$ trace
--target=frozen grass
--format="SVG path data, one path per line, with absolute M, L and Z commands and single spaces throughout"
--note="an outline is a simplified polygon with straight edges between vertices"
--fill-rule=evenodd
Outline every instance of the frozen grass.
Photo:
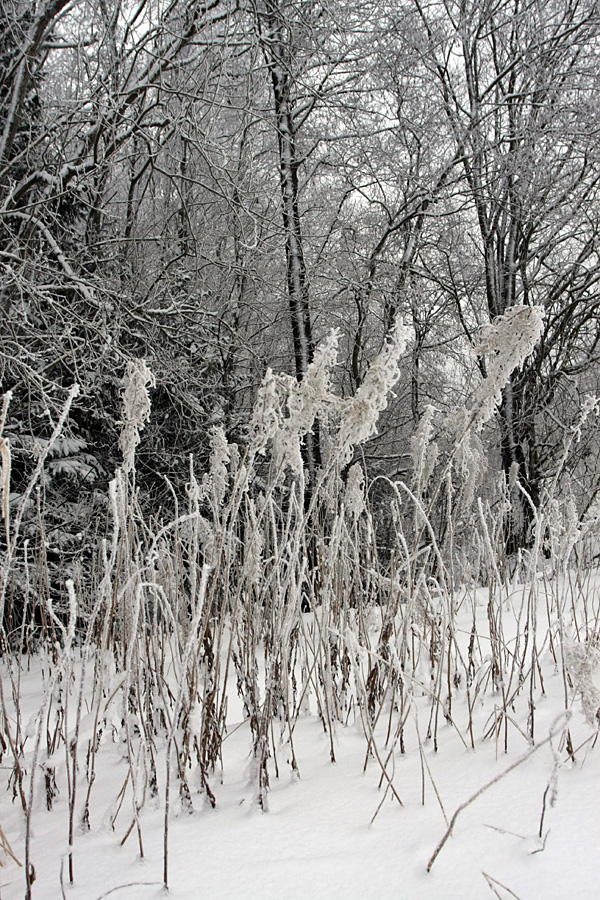
M 434 706 L 425 685 L 414 686 L 404 729 L 404 752 L 389 753 L 394 739 L 386 741 L 389 715 L 375 727 L 377 751 L 397 794 L 388 791 L 376 753 L 366 753 L 365 729 L 357 709 L 350 710 L 347 723 L 335 722 L 333 742 L 325 731 L 312 694 L 293 731 L 293 756 L 285 720 L 274 718 L 270 736 L 268 816 L 260 813 L 253 731 L 239 703 L 233 703 L 218 766 L 208 777 L 208 787 L 217 804 L 213 810 L 201 770 L 191 764 L 186 773 L 188 793 L 182 796 L 174 763 L 169 840 L 169 891 L 175 898 L 256 896 L 325 897 L 483 898 L 512 896 L 500 884 L 521 898 L 593 898 L 599 873 L 597 797 L 600 767 L 594 732 L 586 721 L 580 699 L 570 689 L 569 704 L 574 701 L 568 732 L 574 749 L 570 754 L 560 709 L 564 706 L 564 682 L 548 647 L 539 653 L 545 692 L 536 692 L 536 744 L 523 735 L 530 700 L 526 692 L 515 701 L 508 727 L 509 752 L 505 752 L 501 694 L 484 684 L 492 658 L 485 661 L 487 593 L 479 589 L 474 595 L 477 618 L 481 620 L 482 661 L 473 683 L 480 686 L 469 705 L 464 691 L 456 689 L 452 724 L 445 717 L 438 725 L 438 752 L 425 736 Z M 158 897 L 163 877 L 165 762 L 168 733 L 154 736 L 158 793 L 150 791 L 137 815 L 143 839 L 144 861 L 140 857 L 131 769 L 134 756 L 128 747 L 120 700 L 108 692 L 100 729 L 92 708 L 81 717 L 79 736 L 81 747 L 81 792 L 73 841 L 74 885 L 69 885 L 69 791 L 64 748 L 44 759 L 38 770 L 30 856 L 37 872 L 32 894 L 45 898 L 61 897 L 61 871 L 65 896 L 93 900 L 120 886 L 126 898 Z M 22 809 L 6 795 L 2 807 L 3 828 L 17 854 L 22 854 L 25 833 Z M 43 664 L 38 657 L 22 677 L 21 692 L 24 719 L 38 707 Z M 23 872 L 4 854 L 2 900 L 24 896 Z M 86 756 L 96 733 L 95 779 L 85 827 L 81 825 L 89 764 Z M 472 611 L 464 607 L 457 615 L 457 631 L 467 645 Z M 427 869 L 457 810 L 464 806 L 428 874 Z M 52 811 L 48 811 L 48 770 L 52 770 Z M 73 676 L 77 685 L 81 670 L 78 662 Z M 308 631 L 314 616 L 303 614 Z M 230 683 L 228 695 L 235 699 L 235 683 Z M 464 805 L 487 786 L 469 806 Z
M 597 821 L 600 602 L 597 572 L 586 561 L 597 534 L 595 513 L 578 522 L 555 481 L 537 512 L 533 548 L 516 561 L 503 558 L 503 531 L 518 482 L 499 492 L 494 509 L 477 491 L 482 460 L 474 428 L 491 415 L 499 385 L 483 383 L 471 408 L 444 425 L 453 438 L 445 457 L 433 442 L 433 410 L 413 439 L 414 476 L 410 485 L 380 481 L 393 538 L 383 547 L 372 505 L 373 491 L 353 457 L 354 447 L 370 437 L 395 379 L 406 336 L 400 327 L 354 398 L 342 402 L 328 383 L 335 357 L 335 337 L 325 342 L 303 384 L 269 373 L 259 396 L 244 453 L 214 430 L 210 470 L 200 478 L 190 463 L 188 490 L 170 522 L 148 521 L 137 504 L 134 449 L 150 408 L 147 389 L 152 377 L 143 364 L 131 365 L 125 389 L 124 465 L 110 485 L 110 527 L 89 575 L 66 583 L 65 600 L 57 611 L 49 592 L 34 588 L 16 514 L 11 528 L 5 504 L 8 547 L 2 571 L 3 622 L 15 620 L 15 597 L 23 597 L 19 626 L 3 634 L 1 713 L 5 786 L 1 809 L 2 897 L 156 896 L 166 885 L 174 896 L 410 897 L 587 897 L 598 876 Z M 305 485 L 301 440 L 318 418 L 327 437 L 326 461 L 315 485 Z M 527 340 L 492 369 L 504 377 L 530 349 L 537 324 L 516 322 Z M 9 483 L 10 448 L 3 443 L 3 484 Z M 514 316 L 499 324 L 503 347 Z

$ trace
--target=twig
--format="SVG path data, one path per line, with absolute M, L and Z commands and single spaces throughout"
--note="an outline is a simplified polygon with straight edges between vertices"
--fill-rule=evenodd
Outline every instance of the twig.
M 132 887 L 143 886 L 161 886 L 162 882 L 156 881 L 151 882 L 132 882 L 121 885 L 115 887 L 110 889 L 97 897 L 97 900 L 102 900 L 106 897 L 119 891 L 127 889 Z
M 488 875 L 484 872 L 481 872 L 491 890 L 499 900 L 504 900 L 497 891 L 493 885 L 496 885 L 509 893 L 516 900 L 520 900 L 519 896 L 513 892 L 510 888 Z
M 460 813 L 470 805 L 485 792 L 500 781 L 508 774 L 530 758 L 534 754 L 540 749 L 551 741 L 571 717 L 570 711 L 566 711 L 558 717 L 546 738 L 538 744 L 533 746 L 524 754 L 501 773 L 480 788 L 466 801 L 457 808 L 452 817 L 446 832 L 437 847 L 429 861 L 426 872 L 430 872 L 435 861 L 451 834 Z M 560 720 L 564 721 L 559 725 Z
M 0 845 L 4 851 L 8 854 L 19 867 L 22 867 L 22 864 L 16 856 L 11 847 L 1 826 L 0 827 Z

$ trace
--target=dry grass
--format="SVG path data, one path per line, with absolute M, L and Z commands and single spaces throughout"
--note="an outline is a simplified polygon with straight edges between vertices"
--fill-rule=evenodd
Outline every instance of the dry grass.
M 359 720 L 365 736 L 365 765 L 376 765 L 384 793 L 402 802 L 394 783 L 394 755 L 405 752 L 407 729 L 413 729 L 420 751 L 427 740 L 442 752 L 442 725 L 450 727 L 467 748 L 487 738 L 506 753 L 514 739 L 529 746 L 520 762 L 550 739 L 574 754 L 566 716 L 551 735 L 536 743 L 536 702 L 544 692 L 540 654 L 551 653 L 563 676 L 565 709 L 582 698 L 592 729 L 597 728 L 592 672 L 598 664 L 600 609 L 586 586 L 585 544 L 595 540 L 595 521 L 572 523 L 555 481 L 537 513 L 533 547 L 516 561 L 506 561 L 502 539 L 510 492 L 497 497 L 494 510 L 465 479 L 466 456 L 475 459 L 468 427 L 443 459 L 434 446 L 431 419 L 413 441 L 414 476 L 412 484 L 386 482 L 387 512 L 393 524 L 393 542 L 381 548 L 370 487 L 358 462 L 349 467 L 355 443 L 373 434 L 374 417 L 366 428 L 361 404 L 380 410 L 394 381 L 402 336 L 373 368 L 373 378 L 357 401 L 341 402 L 331 393 L 327 374 L 336 354 L 330 341 L 303 386 L 269 375 L 260 395 L 244 453 L 214 429 L 210 470 L 200 477 L 191 462 L 186 498 L 174 498 L 176 514 L 169 522 L 148 521 L 139 507 L 135 481 L 135 446 L 149 410 L 147 370 L 132 368 L 125 394 L 124 465 L 110 485 L 110 524 L 88 580 L 66 583 L 66 602 L 57 613 L 47 592 L 35 592 L 28 574 L 19 632 L 3 636 L 2 751 L 10 771 L 6 786 L 22 804 L 26 835 L 23 849 L 28 897 L 32 896 L 35 874 L 30 837 L 37 793 L 45 790 L 48 809 L 52 804 L 59 767 L 69 796 L 69 879 L 74 880 L 73 836 L 76 825 L 89 823 L 104 734 L 112 729 L 127 759 L 127 776 L 114 806 L 113 823 L 128 808 L 123 844 L 134 833 L 144 855 L 141 812 L 149 798 L 160 797 L 164 806 L 164 884 L 168 884 L 168 834 L 171 808 L 190 808 L 201 797 L 215 805 L 213 774 L 220 769 L 230 704 L 240 702 L 249 731 L 255 803 L 266 812 L 270 782 L 283 764 L 277 749 L 285 743 L 292 772 L 302 766 L 293 746 L 296 723 L 308 710 L 320 718 L 335 760 L 335 729 Z M 8 544 L 3 556 L 1 604 L 13 602 L 9 589 L 14 570 L 36 569 L 19 534 L 20 510 L 9 520 L 5 509 Z M 315 485 L 305 485 L 301 441 L 317 417 L 328 428 L 329 455 Z M 43 701 L 35 716 L 25 723 L 20 692 L 22 668 L 31 664 L 33 643 L 26 637 L 34 630 Z M 493 697 L 493 716 L 482 723 L 476 712 L 484 697 Z M 415 699 L 429 697 L 427 722 L 417 719 Z M 4 482 L 9 478 L 9 448 L 2 452 Z M 481 610 L 481 583 L 486 585 L 487 601 Z M 14 854 L 0 831 L 4 852 Z M 33 492 L 43 459 L 28 490 Z M 461 807 L 447 824 L 450 833 Z M 67 417 L 71 395 L 56 434 Z

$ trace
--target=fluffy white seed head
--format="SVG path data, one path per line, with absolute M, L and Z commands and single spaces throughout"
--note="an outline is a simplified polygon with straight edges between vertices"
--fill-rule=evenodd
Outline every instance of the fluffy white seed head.
M 123 426 L 119 440 L 119 444 L 123 457 L 123 468 L 125 472 L 133 471 L 135 464 L 135 450 L 140 441 L 139 433 L 144 427 L 150 416 L 151 405 L 149 389 L 155 386 L 155 378 L 143 359 L 129 360 L 123 382 L 123 395 L 124 413 Z
M 513 372 L 522 365 L 525 360 L 532 352 L 542 333 L 543 327 L 544 309 L 538 306 L 516 306 L 507 309 L 504 315 L 498 317 L 490 324 L 482 327 L 476 353 L 489 355 L 487 375 L 475 393 L 470 412 L 470 424 L 478 430 L 493 416 L 502 399 L 502 390 Z

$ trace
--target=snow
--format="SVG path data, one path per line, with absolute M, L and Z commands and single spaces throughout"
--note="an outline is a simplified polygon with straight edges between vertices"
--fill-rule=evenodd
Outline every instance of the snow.
M 402 804 L 380 784 L 382 770 L 375 754 L 369 754 L 357 705 L 349 709 L 346 723 L 335 724 L 333 746 L 336 762 L 332 764 L 330 739 L 315 708 L 297 718 L 292 738 L 300 773 L 293 772 L 287 728 L 274 718 L 267 813 L 257 808 L 251 754 L 252 739 L 232 677 L 228 732 L 223 745 L 223 766 L 209 779 L 217 804 L 213 810 L 202 792 L 198 772 L 190 775 L 192 810 L 174 802 L 169 828 L 169 895 L 176 900 L 260 898 L 266 900 L 342 899 L 347 900 L 510 900 L 593 900 L 600 880 L 600 747 L 576 693 L 570 695 L 570 712 L 564 712 L 564 675 L 546 644 L 539 658 L 545 687 L 535 697 L 535 745 L 525 735 L 526 697 L 518 696 L 508 729 L 508 753 L 503 752 L 504 728 L 497 738 L 488 731 L 501 704 L 500 692 L 489 689 L 476 698 L 474 717 L 475 749 L 469 748 L 467 700 L 459 689 L 453 699 L 453 724 L 440 715 L 437 752 L 426 736 L 432 701 L 426 690 L 416 690 L 405 728 L 405 753 L 386 744 L 387 721 L 382 714 L 376 728 L 376 745 Z M 139 815 L 145 858 L 141 859 L 136 829 L 129 830 L 133 819 L 125 735 L 115 706 L 102 736 L 91 794 L 89 831 L 77 826 L 73 845 L 74 885 L 68 879 L 68 793 L 64 747 L 41 761 L 54 766 L 59 791 L 49 812 L 40 762 L 32 820 L 31 859 L 36 875 L 31 897 L 43 900 L 99 900 L 104 897 L 151 900 L 162 896 L 166 738 L 156 738 L 159 794 L 147 799 Z M 0 825 L 15 855 L 23 862 L 25 817 L 10 788 L 0 795 Z M 36 657 L 20 674 L 24 724 L 41 704 L 42 660 Z M 24 871 L 2 850 L 1 900 L 15 900 L 25 895 Z M 87 709 L 81 723 L 76 822 L 80 822 L 87 790 L 85 749 L 93 728 L 93 713 Z M 427 868 L 456 811 L 486 785 L 490 786 L 461 810 L 429 873 Z M 564 743 L 567 716 L 575 762 Z M 470 611 L 465 608 L 461 631 L 468 639 Z M 9 672 L 4 662 L 2 672 L 5 697 L 9 694 Z M 1 770 L 8 779 L 11 759 L 5 752 Z M 177 799 L 177 774 L 171 776 L 171 794 Z M 73 716 L 78 693 L 73 689 L 69 716 Z M 29 766 L 34 743 L 31 738 L 25 748 Z M 482 590 L 480 602 L 484 622 L 486 594 Z M 73 685 L 78 686 L 79 668 L 73 666 Z
M 371 767 L 363 774 L 364 741 L 354 728 L 343 729 L 336 742 L 340 763 L 329 762 L 328 743 L 318 722 L 304 721 L 297 740 L 306 759 L 301 779 L 293 782 L 287 774 L 272 786 L 267 815 L 254 809 L 251 788 L 243 777 L 226 782 L 218 792 L 218 808 L 177 815 L 170 830 L 170 895 L 178 900 L 200 897 L 323 898 L 452 898 L 470 900 L 491 897 L 483 872 L 522 898 L 593 900 L 600 875 L 598 793 L 600 777 L 597 752 L 588 755 L 585 764 L 561 768 L 556 806 L 546 812 L 547 837 L 543 851 L 537 838 L 543 795 L 552 771 L 552 754 L 543 751 L 465 810 L 429 875 L 426 864 L 447 827 L 428 783 L 425 806 L 421 805 L 421 773 L 416 753 L 397 762 L 396 784 L 405 806 L 387 800 L 372 826 L 368 825 L 379 803 L 377 772 Z M 142 813 L 145 859 L 140 860 L 133 833 L 122 848 L 120 843 L 128 822 L 118 820 L 114 833 L 101 815 L 89 834 L 78 834 L 75 844 L 75 886 L 65 886 L 66 897 L 94 900 L 117 888 L 114 895 L 143 900 L 162 896 L 162 810 L 156 809 Z M 485 747 L 470 753 L 456 745 L 450 753 L 427 752 L 428 762 L 448 814 L 506 764 L 505 758 L 490 759 Z M 37 876 L 33 894 L 43 898 L 61 898 L 60 867 L 66 856 L 66 826 L 58 828 L 59 803 L 54 811 L 39 814 L 33 844 Z M 14 864 L 3 870 L 2 899 L 23 897 L 23 880 Z M 240 730 L 228 755 L 243 763 L 247 750 Z M 115 764 L 113 785 L 102 786 L 107 808 L 120 787 Z

